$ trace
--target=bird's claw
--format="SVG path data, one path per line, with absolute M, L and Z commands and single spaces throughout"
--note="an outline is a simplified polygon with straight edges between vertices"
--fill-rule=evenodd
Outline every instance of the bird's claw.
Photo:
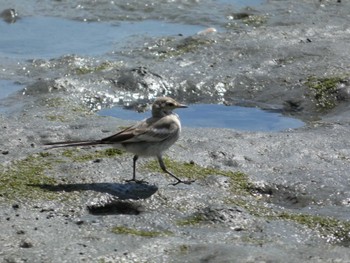
M 125 182 L 129 183 L 144 184 L 150 184 L 148 182 L 143 180 L 129 179 L 130 180 L 125 180 Z
M 195 182 L 195 180 L 191 180 L 187 181 L 178 180 L 177 182 L 170 184 L 171 185 L 175 186 L 181 183 L 189 185 L 194 182 Z

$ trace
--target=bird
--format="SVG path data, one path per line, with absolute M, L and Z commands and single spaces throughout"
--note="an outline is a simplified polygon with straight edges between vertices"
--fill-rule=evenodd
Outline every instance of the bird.
M 179 117 L 173 110 L 180 108 L 187 108 L 188 106 L 180 103 L 169 97 L 157 97 L 152 105 L 152 116 L 132 126 L 126 128 L 113 135 L 97 140 L 73 141 L 52 142 L 44 144 L 52 148 L 65 147 L 94 146 L 92 145 L 112 145 L 118 149 L 122 149 L 133 154 L 133 174 L 132 179 L 125 181 L 130 182 L 143 183 L 144 181 L 140 180 L 136 180 L 136 163 L 139 157 L 156 157 L 163 172 L 164 172 L 172 177 L 177 181 L 171 185 L 176 185 L 180 183 L 190 184 L 194 181 L 186 181 L 179 178 L 167 169 L 163 159 L 163 153 L 175 143 L 179 138 L 181 131 L 181 125 Z

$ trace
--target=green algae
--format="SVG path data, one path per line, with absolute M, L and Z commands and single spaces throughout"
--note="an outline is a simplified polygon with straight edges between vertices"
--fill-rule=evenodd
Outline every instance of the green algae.
M 310 229 L 317 231 L 320 235 L 322 237 L 331 243 L 344 243 L 348 244 L 350 241 L 350 221 L 342 220 L 326 216 L 306 214 L 302 213 L 296 213 L 288 211 L 284 211 L 282 212 L 273 210 L 272 208 L 264 206 L 263 203 L 258 200 L 253 200 L 248 201 L 241 198 L 234 199 L 227 201 L 243 208 L 252 215 L 256 217 L 263 218 L 267 220 L 285 220 L 294 222 L 298 224 L 304 225 Z
M 59 154 L 55 154 L 48 152 L 42 152 L 29 156 L 22 160 L 13 161 L 9 166 L 0 166 L 0 197 L 11 200 L 42 200 L 47 199 L 49 200 L 61 198 L 62 196 L 47 189 L 49 188 L 39 187 L 45 185 L 54 185 L 58 183 L 56 179 L 47 175 L 58 164 L 67 162 L 66 158 L 78 162 L 84 162 L 104 158 L 111 158 L 122 154 L 124 153 L 120 150 L 112 148 L 102 150 L 98 150 L 92 153 L 85 153 L 77 149 L 68 149 Z
M 185 39 L 183 39 L 185 40 L 178 44 L 177 43 L 175 51 L 176 55 L 183 55 L 181 54 L 192 52 L 198 49 L 199 47 L 204 46 L 210 45 L 213 41 L 208 39 L 197 37 L 199 38 L 194 37 L 190 37 Z
M 256 28 L 261 26 L 266 25 L 266 24 L 268 20 L 268 16 L 266 15 L 253 14 L 251 13 L 241 12 L 243 13 L 235 13 L 228 16 L 230 17 L 232 22 L 227 23 L 226 27 L 228 28 L 237 29 L 239 28 L 239 24 L 236 22 L 239 21 L 245 25 L 247 26 L 254 27 Z
M 215 41 L 201 37 L 188 37 L 179 41 L 175 38 L 169 38 L 171 37 L 163 39 L 163 44 L 164 42 L 162 49 L 159 49 L 155 50 L 155 51 L 157 55 L 160 59 L 164 59 L 173 57 L 177 57 L 185 54 L 188 53 L 194 52 L 200 48 L 200 47 L 207 46 L 211 45 Z
M 120 68 L 123 64 L 123 62 L 118 62 L 104 61 L 100 63 L 93 63 L 96 65 L 87 65 L 81 66 L 74 68 L 73 69 L 77 75 L 84 75 L 86 74 L 95 73 L 106 70 L 110 70 L 116 68 Z
M 187 254 L 188 253 L 190 248 L 189 245 L 185 244 L 183 244 L 179 246 L 179 249 L 180 253 L 185 254 Z
M 84 162 L 105 158 L 114 158 L 112 157 L 123 155 L 124 151 L 114 148 L 109 148 L 102 150 L 95 150 L 95 151 L 91 153 L 87 153 L 78 148 L 73 148 L 75 149 L 67 149 L 62 152 L 62 156 L 69 158 L 74 161 L 77 162 Z
M 176 224 L 179 226 L 192 226 L 197 225 L 205 221 L 206 219 L 204 215 L 200 214 L 195 214 L 195 215 L 188 217 L 184 219 L 177 220 Z
M 245 24 L 249 26 L 255 27 L 259 27 L 267 23 L 268 19 L 268 17 L 264 15 L 248 15 L 248 16 L 243 18 L 242 21 Z
M 316 106 L 321 109 L 326 110 L 334 108 L 337 104 L 338 100 L 337 98 L 338 92 L 338 85 L 342 82 L 344 78 L 339 76 L 328 77 L 322 78 L 318 78 L 314 76 L 309 76 L 306 82 L 306 85 L 311 91 L 316 102 Z
M 113 63 L 109 62 L 102 62 L 102 63 L 96 66 L 82 66 L 75 69 L 75 71 L 77 75 L 82 75 L 97 72 L 105 70 L 113 67 Z
M 0 196 L 10 200 L 14 199 L 18 200 L 25 199 L 51 199 L 56 197 L 54 193 L 38 188 L 32 186 L 34 185 L 51 184 L 55 184 L 56 180 L 46 175 L 45 171 L 51 168 L 51 161 L 47 159 L 52 155 L 43 155 L 39 154 L 37 155 L 32 155 L 22 160 L 15 161 L 11 165 L 6 167 L 0 166 Z
M 168 236 L 174 234 L 170 231 L 154 231 L 144 230 L 134 229 L 123 226 L 116 226 L 112 228 L 112 233 L 116 234 L 131 235 L 143 237 L 151 238 L 163 236 Z
M 67 103 L 64 99 L 57 97 L 55 98 L 47 98 L 42 101 L 44 102 L 42 102 L 45 107 L 54 108 L 63 107 Z
M 232 191 L 243 193 L 249 193 L 252 186 L 248 179 L 247 175 L 239 171 L 234 172 L 232 171 L 225 171 L 218 169 L 207 167 L 203 167 L 195 164 L 191 162 L 179 162 L 172 160 L 168 158 L 164 158 L 164 162 L 167 168 L 175 174 L 181 178 L 186 178 L 192 180 L 202 179 L 211 175 L 219 175 L 229 177 Z M 158 172 L 162 172 L 157 161 L 153 160 L 148 162 L 144 166 L 144 168 L 150 171 Z
M 65 117 L 62 115 L 47 115 L 45 116 L 47 120 L 52 121 L 56 121 L 54 122 L 60 121 L 58 122 L 63 122 L 67 121 Z
M 261 201 L 253 198 L 251 194 L 253 188 L 246 175 L 240 172 L 224 171 L 212 168 L 202 167 L 193 163 L 179 162 L 165 158 L 164 161 L 169 170 L 177 174 L 192 180 L 204 178 L 210 175 L 221 175 L 226 176 L 231 179 L 232 188 L 242 196 L 227 201 L 243 208 L 252 215 L 269 220 L 285 220 L 294 222 L 305 226 L 320 233 L 320 235 L 328 241 L 333 243 L 346 242 L 350 242 L 350 222 L 329 217 L 323 216 L 289 212 L 285 211 L 276 211 L 269 207 L 263 205 Z M 153 237 L 163 235 L 163 232 L 158 232 L 138 230 L 122 227 L 114 227 L 113 232 L 117 234 L 128 234 L 149 237 Z M 175 221 L 177 226 L 193 226 L 198 225 L 206 221 L 206 216 L 198 213 L 189 217 Z M 149 170 L 161 172 L 158 162 L 156 160 L 147 162 L 143 167 Z
M 292 213 L 282 212 L 275 215 L 275 219 L 280 219 L 293 221 L 300 224 L 304 225 L 311 229 L 318 231 L 322 237 L 326 238 L 330 242 L 337 242 L 350 243 L 350 222 L 348 221 L 341 220 L 326 216 L 313 215 L 305 214 L 296 214 Z

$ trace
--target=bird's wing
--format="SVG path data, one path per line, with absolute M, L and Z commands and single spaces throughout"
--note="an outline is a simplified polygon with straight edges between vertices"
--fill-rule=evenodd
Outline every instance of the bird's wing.
M 148 142 L 159 142 L 164 140 L 170 137 L 175 135 L 178 131 L 179 127 L 176 122 L 171 121 L 171 119 L 167 118 L 156 119 L 150 118 L 134 126 L 129 127 L 116 134 L 106 138 L 102 139 L 102 143 L 124 143 L 143 142 L 141 141 Z
M 115 134 L 108 137 L 102 139 L 101 142 L 104 143 L 108 144 L 109 143 L 121 143 L 125 141 L 134 137 L 134 129 L 138 126 L 136 125 L 125 128 L 124 130 L 123 130 Z

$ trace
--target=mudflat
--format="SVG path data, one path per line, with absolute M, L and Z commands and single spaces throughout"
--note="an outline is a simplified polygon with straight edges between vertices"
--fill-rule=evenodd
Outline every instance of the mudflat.
M 55 17 L 59 20 L 115 26 L 117 32 L 119 23 L 148 20 L 196 26 L 196 33 L 176 31 L 153 36 L 138 35 L 91 55 L 74 50 L 74 54 L 51 55 L 47 48 L 43 57 L 27 56 L 20 50 L 15 55 L 13 50 L 1 53 L 0 78 L 5 87 L 18 84 L 18 91 L 10 94 L 3 92 L 0 104 L 1 155 L 0 176 L 0 259 L 5 262 L 290 262 L 349 262 L 349 215 L 350 193 L 349 168 L 350 161 L 349 66 L 350 41 L 349 14 L 350 3 L 346 1 L 286 1 L 256 2 L 250 7 L 236 7 L 228 3 L 215 4 L 209 1 L 193 2 L 133 2 L 127 3 L 85 1 L 81 3 L 49 2 L 34 4 L 29 1 L 5 2 L 19 14 L 15 21 L 4 17 L 3 28 L 29 22 L 32 17 Z M 167 153 L 166 162 L 168 169 L 181 178 L 195 180 L 193 184 L 172 186 L 172 178 L 162 173 L 154 159 L 141 159 L 138 168 L 138 176 L 149 184 L 125 183 L 132 176 L 132 155 L 109 147 L 49 149 L 43 145 L 47 142 L 74 139 L 98 139 L 110 135 L 135 121 L 99 116 L 98 110 L 115 105 L 141 108 L 155 97 L 163 95 L 171 96 L 184 103 L 220 103 L 260 108 L 303 120 L 306 126 L 277 132 L 258 132 L 229 129 L 183 127 L 181 138 Z

